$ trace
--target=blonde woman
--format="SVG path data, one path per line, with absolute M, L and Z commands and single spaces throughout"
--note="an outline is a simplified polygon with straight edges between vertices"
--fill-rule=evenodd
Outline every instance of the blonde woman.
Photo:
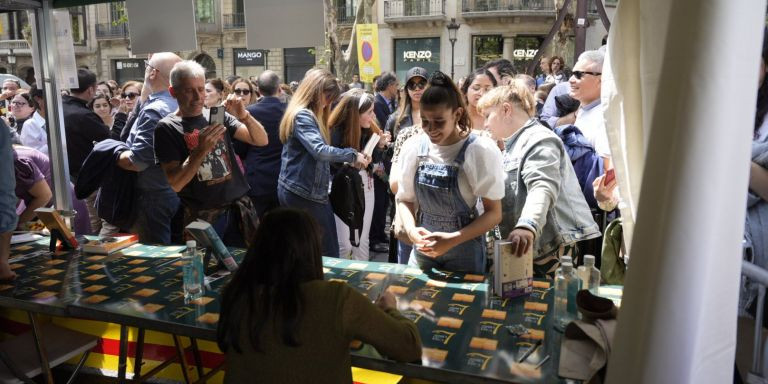
M 552 275 L 559 264 L 560 255 L 568 254 L 577 242 L 601 236 L 599 230 L 591 215 L 563 143 L 556 134 L 538 122 L 535 115 L 535 103 L 532 93 L 522 81 L 516 80 L 510 85 L 493 88 L 478 101 L 478 109 L 485 117 L 485 127 L 495 139 L 504 141 L 503 168 L 506 175 L 502 205 L 501 235 L 513 243 L 513 250 L 519 257 L 533 249 L 534 261 L 534 275 L 540 277 Z
M 280 140 L 284 144 L 281 159 L 281 167 L 278 183 L 278 198 L 281 205 L 305 210 L 316 219 L 324 230 L 323 241 L 323 256 L 339 257 L 339 250 L 334 217 L 328 195 L 330 183 L 330 163 L 351 163 L 359 169 L 367 167 L 371 159 L 353 148 L 337 148 L 330 145 L 330 131 L 327 124 L 331 104 L 340 95 L 339 85 L 335 77 L 328 70 L 312 69 L 307 72 L 287 107 L 280 125 Z

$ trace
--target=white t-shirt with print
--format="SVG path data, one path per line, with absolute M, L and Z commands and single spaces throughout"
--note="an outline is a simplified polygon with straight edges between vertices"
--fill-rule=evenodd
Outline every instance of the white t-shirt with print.
M 504 197 L 504 174 L 502 166 L 502 157 L 501 152 L 493 141 L 486 137 L 477 137 L 467 148 L 463 165 L 460 170 L 458 183 L 460 192 L 468 206 L 475 206 L 478 197 L 493 200 L 499 200 Z M 416 198 L 414 181 L 419 164 L 418 155 L 423 136 L 419 135 L 405 142 L 399 162 L 399 186 L 397 197 L 399 201 L 415 202 Z M 467 139 L 463 139 L 456 143 L 446 146 L 440 146 L 430 142 L 428 154 L 424 161 L 437 164 L 452 164 Z

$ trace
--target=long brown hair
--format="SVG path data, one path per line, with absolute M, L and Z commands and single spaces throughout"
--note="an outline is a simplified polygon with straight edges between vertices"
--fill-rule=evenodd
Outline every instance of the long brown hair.
M 330 112 L 332 101 L 336 99 L 340 92 L 338 81 L 330 72 L 324 69 L 315 68 L 308 70 L 286 108 L 286 111 L 281 121 L 279 135 L 282 143 L 286 143 L 293 133 L 294 122 L 299 111 L 303 109 L 308 109 L 312 111 L 315 116 L 322 135 L 327 143 L 330 142 L 330 133 L 327 127 L 327 119 Z M 327 98 L 325 108 L 319 108 L 320 101 L 325 93 Z
M 360 142 L 362 134 L 362 128 L 360 125 L 360 115 L 366 112 L 372 108 L 374 104 L 374 98 L 361 89 L 352 89 L 342 94 L 339 102 L 331 113 L 328 125 L 334 130 L 342 130 L 344 138 L 342 145 L 343 148 L 353 148 L 360 152 Z M 372 119 L 370 130 L 374 133 L 381 134 L 381 130 L 374 119 Z

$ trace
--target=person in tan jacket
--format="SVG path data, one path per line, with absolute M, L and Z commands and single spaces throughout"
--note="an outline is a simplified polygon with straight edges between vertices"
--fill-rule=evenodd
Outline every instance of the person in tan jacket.
M 238 270 L 223 291 L 221 313 L 217 334 L 218 345 L 226 356 L 226 383 L 262 382 L 267 383 L 352 383 L 349 343 L 355 339 L 370 344 L 386 357 L 403 362 L 421 360 L 421 342 L 416 325 L 401 315 L 396 308 L 396 298 L 385 291 L 375 304 L 345 283 L 323 281 L 320 230 L 315 220 L 303 211 L 280 207 L 266 214 L 256 233 L 253 244 Z

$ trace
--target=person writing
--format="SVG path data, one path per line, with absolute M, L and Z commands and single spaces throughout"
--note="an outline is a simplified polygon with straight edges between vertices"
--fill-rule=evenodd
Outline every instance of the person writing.
M 416 325 L 398 312 L 394 295 L 384 291 L 375 303 L 343 282 L 323 281 L 320 232 L 317 221 L 304 211 L 288 208 L 276 208 L 266 214 L 253 239 L 253 243 L 239 268 L 223 291 L 221 309 L 217 332 L 218 347 L 226 354 L 225 383 L 261 382 L 266 383 L 352 383 L 349 347 L 351 341 L 358 340 L 370 344 L 386 357 L 405 363 L 421 359 L 421 343 Z M 291 366 L 293 362 L 302 365 L 299 370 Z

